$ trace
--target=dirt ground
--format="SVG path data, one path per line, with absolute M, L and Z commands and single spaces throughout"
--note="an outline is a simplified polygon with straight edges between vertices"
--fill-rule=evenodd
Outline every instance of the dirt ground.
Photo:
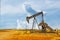
M 14 30 L 5 30 L 1 31 L 0 29 L 0 40 L 60 40 L 60 34 L 52 33 L 29 33 L 29 30 L 26 34 L 26 31 Z

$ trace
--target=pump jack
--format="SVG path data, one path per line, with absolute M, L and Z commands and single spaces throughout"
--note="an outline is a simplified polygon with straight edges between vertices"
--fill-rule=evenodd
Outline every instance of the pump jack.
M 32 18 L 34 18 L 35 21 L 35 17 L 39 16 L 40 14 L 42 17 L 42 19 L 41 23 L 40 23 L 37 25 L 42 27 L 42 32 L 46 32 L 47 29 L 51 31 L 49 32 L 53 32 L 53 29 L 49 26 L 48 25 L 48 24 L 44 22 L 44 17 L 42 16 L 44 16 L 42 11 L 40 12 L 39 12 L 31 16 L 27 17 L 26 18 L 26 19 L 29 24 L 29 20 Z M 32 32 L 33 30 L 33 25 L 32 27 Z M 34 26 L 34 21 L 33 24 Z

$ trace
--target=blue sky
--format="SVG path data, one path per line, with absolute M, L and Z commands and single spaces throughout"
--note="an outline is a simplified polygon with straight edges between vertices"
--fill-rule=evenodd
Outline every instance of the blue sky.
M 0 4 L 1 5 L 0 10 L 1 8 L 0 13 L 0 29 L 16 29 L 18 24 L 17 25 L 17 20 L 19 20 L 19 22 L 21 25 L 20 26 L 20 30 L 22 28 L 26 28 L 26 18 L 25 20 L 26 16 L 27 16 L 35 14 L 36 13 L 29 12 L 27 11 L 25 5 L 23 4 L 28 4 L 36 11 L 45 11 L 46 13 L 44 16 L 46 24 L 47 22 L 48 24 L 48 25 L 55 29 L 58 28 L 56 29 L 60 29 L 60 0 L 0 0 L 1 3 Z M 39 16 L 38 19 L 40 19 Z M 30 28 L 29 26 L 28 28 Z M 29 8 L 29 10 L 30 10 L 30 9 Z M 32 11 L 32 10 L 31 9 L 31 11 Z M 30 23 L 30 25 L 31 25 L 31 24 Z

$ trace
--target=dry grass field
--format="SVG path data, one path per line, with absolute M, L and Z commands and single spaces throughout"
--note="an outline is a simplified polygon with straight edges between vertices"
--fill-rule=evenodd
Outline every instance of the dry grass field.
M 0 40 L 60 40 L 60 34 L 52 33 L 30 33 L 28 30 L 27 34 L 25 29 L 25 31 L 23 30 L 0 30 Z

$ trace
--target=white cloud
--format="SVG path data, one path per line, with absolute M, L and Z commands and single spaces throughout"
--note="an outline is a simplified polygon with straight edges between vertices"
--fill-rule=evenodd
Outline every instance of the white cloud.
M 53 29 L 60 29 L 60 24 L 57 24 L 53 26 Z
M 17 29 L 26 29 L 28 26 L 28 29 L 31 28 L 31 24 L 33 23 L 28 24 L 25 18 L 25 20 L 18 19 L 16 20 L 17 24 Z M 31 16 L 31 14 L 27 13 L 26 12 L 26 16 Z M 32 22 L 32 21 L 31 20 L 31 22 Z
M 2 6 L 1 9 L 1 14 L 12 13 L 20 13 L 24 12 L 24 8 L 23 10 L 22 5 L 18 6 L 20 5 L 14 6 L 16 7 L 9 5 L 4 5 L 6 6 Z
M 32 1 L 30 1 L 30 3 L 34 9 L 38 10 L 42 10 L 42 11 L 46 9 L 58 8 L 60 8 L 60 7 L 59 3 L 60 5 L 60 1 L 56 1 L 48 0 L 43 1 L 45 0 L 38 0 L 40 1 L 36 0 L 38 1 L 34 0 Z
M 33 21 L 33 19 L 29 20 L 30 22 L 28 24 L 26 20 L 22 21 L 22 20 L 17 19 L 17 29 L 32 29 Z M 34 29 L 38 29 L 37 23 L 36 25 L 35 23 Z
M 1 13 L 19 13 L 24 11 L 25 10 L 23 4 L 27 4 L 27 3 L 31 5 L 33 9 L 38 10 L 42 10 L 43 12 L 44 9 L 55 8 L 60 8 L 60 4 L 59 6 L 60 2 L 57 2 L 48 0 L 42 1 L 44 0 L 40 1 L 42 0 L 38 1 L 40 2 L 36 1 L 38 2 L 34 1 L 27 1 L 22 4 L 20 2 L 18 5 L 14 6 L 11 5 L 13 4 L 9 5 L 4 5 L 1 3 L 2 4 L 1 7 L 2 5 L 1 9 Z M 3 0 L 2 2 L 6 2 L 7 1 Z M 36 3 L 35 4 L 35 2 L 36 2 Z M 44 2 L 44 3 L 43 4 L 43 2 Z
M 55 7 L 55 8 L 60 8 L 60 5 L 59 4 L 60 4 L 60 2 L 54 2 L 49 0 L 47 0 L 44 2 L 44 4 L 42 4 L 43 3 L 43 0 L 41 2 L 36 3 L 32 1 L 27 1 L 22 4 L 20 3 L 17 5 L 16 6 L 12 6 L 12 4 L 11 5 L 3 5 L 3 4 L 1 5 L 1 14 L 5 14 L 5 13 L 21 13 L 25 11 L 24 5 L 23 4 L 27 4 L 27 3 L 31 5 L 33 9 L 35 9 L 35 10 L 42 10 L 43 11 L 44 9 L 54 8 Z M 56 6 L 56 5 L 58 5 Z M 4 2 L 4 1 L 3 1 Z M 44 5 L 44 6 L 43 6 Z
M 20 25 L 20 21 L 21 20 L 17 19 L 17 29 L 22 29 L 23 28 L 21 24 Z
M 1 9 L 1 15 L 7 14 L 8 13 L 8 14 L 11 14 L 12 13 L 14 14 L 14 13 L 19 13 L 22 14 L 22 13 L 25 13 L 25 11 L 23 7 L 23 3 L 19 3 L 17 5 L 14 6 L 13 4 L 11 4 L 11 1 L 10 4 L 8 3 L 9 2 L 8 0 L 1 0 L 1 8 L 0 9 Z M 8 1 L 8 2 L 7 2 Z M 6 2 L 7 2 L 7 3 Z M 14 3 L 15 3 L 15 2 Z
M 45 1 L 46 3 L 48 8 L 60 8 L 60 4 L 59 6 L 60 2 L 60 1 L 57 1 L 47 0 Z
M 36 10 L 42 10 L 43 11 L 44 9 L 60 8 L 60 5 L 59 4 L 60 4 L 60 2 L 54 2 L 49 0 L 45 0 L 44 2 L 43 1 L 40 1 L 38 2 L 38 1 L 35 1 L 36 0 L 32 1 L 30 0 L 29 2 L 24 2 L 29 4 L 31 4 L 32 8 Z M 7 5 L 3 3 L 1 4 L 1 13 L 3 15 L 7 13 L 9 14 L 9 13 L 19 13 L 22 14 L 22 13 L 25 13 L 25 8 L 24 8 L 24 5 L 23 5 L 24 3 L 23 4 L 19 3 L 19 4 L 17 4 L 16 6 L 12 6 L 12 4 L 11 5 Z M 26 27 L 26 24 L 28 28 L 31 28 L 31 25 L 32 25 L 32 21 L 30 21 L 31 23 L 29 24 L 26 23 L 26 20 L 22 21 L 22 20 L 20 20 L 20 25 L 18 24 L 18 27 L 17 27 L 19 29 L 19 28 L 23 28 L 24 25 L 25 25 L 24 29 Z M 30 16 L 30 14 L 29 13 L 27 13 L 28 16 Z M 7 0 L 4 0 L 4 2 Z M 19 22 L 18 23 L 19 23 Z M 28 27 L 29 26 L 29 27 Z

